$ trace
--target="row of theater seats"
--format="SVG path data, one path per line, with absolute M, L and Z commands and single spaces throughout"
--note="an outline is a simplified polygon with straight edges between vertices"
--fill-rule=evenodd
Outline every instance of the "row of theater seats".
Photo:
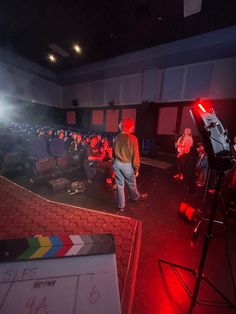
M 37 130 L 43 126 L 36 125 L 33 126 L 27 123 L 0 122 L 0 174 L 4 175 L 10 172 L 15 172 L 18 170 L 22 170 L 30 178 L 34 179 L 54 175 L 59 172 L 80 166 L 79 156 L 74 156 L 68 153 L 68 143 L 57 137 L 48 138 L 48 140 L 42 137 L 37 137 Z M 75 129 L 70 129 L 67 133 L 75 131 L 79 132 L 81 130 Z M 54 130 L 63 129 L 60 127 L 54 127 Z M 51 128 L 45 126 L 45 130 Z
M 38 126 L 32 126 L 29 124 L 0 124 L 0 174 L 4 174 L 21 169 L 28 177 L 34 181 L 41 178 L 45 178 L 57 175 L 70 170 L 81 167 L 84 156 L 84 152 L 79 152 L 76 154 L 72 154 L 68 151 L 69 145 L 72 139 L 70 138 L 66 141 L 55 136 L 55 134 L 51 137 L 36 137 Z M 64 131 L 68 133 L 72 132 L 83 133 L 81 130 L 75 129 Z M 56 130 L 62 130 L 61 126 L 60 128 L 53 128 Z M 107 137 L 114 136 L 110 134 L 107 134 Z
M 63 139 L 55 138 L 51 138 L 47 141 L 41 137 L 34 137 L 20 140 L 12 134 L 8 134 L 0 133 L 0 170 L 1 174 L 21 168 L 25 171 L 28 176 L 35 179 L 48 175 L 52 175 L 57 172 L 68 170 L 73 167 L 80 167 L 81 155 L 79 154 L 75 156 L 69 153 L 66 148 L 66 144 Z

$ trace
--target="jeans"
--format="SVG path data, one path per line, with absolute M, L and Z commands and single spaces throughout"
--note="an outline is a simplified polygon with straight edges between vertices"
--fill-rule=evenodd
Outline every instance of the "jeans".
M 134 170 L 131 163 L 124 163 L 120 161 L 116 158 L 113 163 L 113 168 L 115 172 L 116 176 L 117 192 L 117 204 L 118 208 L 124 208 L 125 206 L 125 189 L 124 191 L 125 186 L 125 182 L 127 183 L 129 190 L 131 194 L 131 200 L 135 200 L 139 199 L 140 195 L 139 191 L 138 191 L 136 182 L 136 178 L 134 174 Z

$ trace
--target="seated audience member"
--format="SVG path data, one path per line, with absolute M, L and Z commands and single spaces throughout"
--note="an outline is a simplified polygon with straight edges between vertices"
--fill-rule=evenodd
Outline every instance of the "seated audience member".
M 102 144 L 102 138 L 100 134 L 97 134 L 97 146 L 100 150 L 100 148 Z
M 73 155 L 77 155 L 79 153 L 84 151 L 83 145 L 82 142 L 82 137 L 80 133 L 76 134 L 74 132 L 72 139 L 73 137 L 73 140 L 70 145 L 69 150 Z
M 59 130 L 57 133 L 59 139 L 63 139 L 64 140 L 65 139 L 65 135 L 63 130 Z
M 88 145 L 89 145 L 90 141 L 90 136 L 89 135 L 85 135 L 83 141 L 84 148 L 85 150 Z
M 207 177 L 208 167 L 208 158 L 203 145 L 202 143 L 198 143 L 197 145 L 198 159 L 197 159 L 195 175 L 196 179 L 196 186 L 198 187 L 202 187 L 205 185 Z
M 105 161 L 111 161 L 112 159 L 112 147 L 109 146 L 109 143 L 107 138 L 103 138 L 101 142 L 100 153 L 102 157 L 102 160 Z
M 97 168 L 100 168 L 105 170 L 106 180 L 107 183 L 112 183 L 113 172 L 112 165 L 110 161 L 104 161 L 102 160 L 103 158 L 99 150 L 99 148 L 97 148 L 98 140 L 96 135 L 91 135 L 90 138 L 90 142 L 85 149 L 86 157 L 84 161 L 84 166 L 88 181 L 89 182 L 91 182 L 91 179 L 95 176 L 96 172 L 97 171 L 93 171 Z
M 37 129 L 37 137 L 44 137 L 45 136 L 45 132 L 42 128 L 38 128 L 40 129 Z

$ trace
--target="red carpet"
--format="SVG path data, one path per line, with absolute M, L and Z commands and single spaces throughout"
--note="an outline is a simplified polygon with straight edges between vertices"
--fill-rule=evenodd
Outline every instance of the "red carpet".
M 138 260 L 140 247 L 141 229 L 141 223 L 137 220 L 126 217 L 103 213 L 91 210 L 49 201 L 33 193 L 0 176 L 0 239 L 29 237 L 37 235 L 52 236 L 50 235 L 77 234 L 88 234 L 113 233 L 115 240 L 117 265 L 122 311 L 122 313 L 130 313 L 132 304 L 136 274 Z

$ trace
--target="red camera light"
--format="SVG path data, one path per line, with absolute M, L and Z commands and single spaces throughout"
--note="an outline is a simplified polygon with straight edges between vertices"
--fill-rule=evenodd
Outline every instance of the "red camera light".
M 206 110 L 201 103 L 198 103 L 197 105 L 200 109 L 201 111 L 206 112 Z

